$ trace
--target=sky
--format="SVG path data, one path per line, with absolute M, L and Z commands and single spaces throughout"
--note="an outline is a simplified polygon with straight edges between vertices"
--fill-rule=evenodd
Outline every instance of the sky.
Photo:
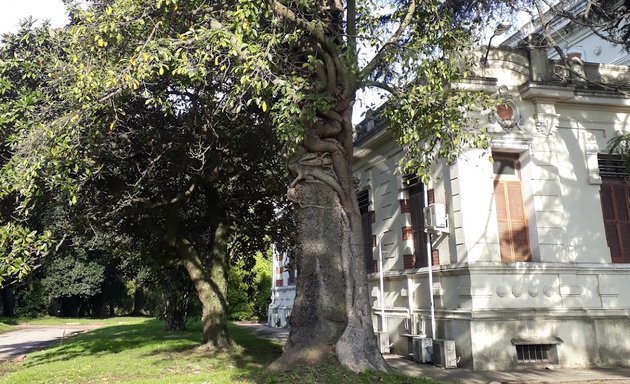
M 47 19 L 51 20 L 53 27 L 61 26 L 67 23 L 67 17 L 64 9 L 62 0 L 0 0 L 0 34 L 15 31 L 20 20 L 27 18 L 31 16 L 39 21 Z

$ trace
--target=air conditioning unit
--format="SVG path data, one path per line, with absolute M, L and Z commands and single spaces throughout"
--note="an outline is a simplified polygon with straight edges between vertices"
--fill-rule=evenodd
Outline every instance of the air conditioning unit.
M 453 340 L 449 340 L 435 339 L 433 342 L 433 361 L 434 365 L 444 368 L 457 368 L 457 360 L 455 347 L 455 343 Z
M 390 353 L 390 349 L 389 334 L 386 332 L 376 332 L 376 335 L 378 339 L 379 348 L 381 353 L 384 354 L 388 354 Z
M 423 209 L 424 221 L 424 225 L 426 230 L 435 231 L 446 232 L 448 228 L 448 220 L 445 205 L 436 203 L 435 204 L 431 204 Z
M 413 357 L 414 361 L 422 363 L 428 363 L 432 362 L 433 346 L 433 341 L 431 338 L 421 337 L 413 337 Z

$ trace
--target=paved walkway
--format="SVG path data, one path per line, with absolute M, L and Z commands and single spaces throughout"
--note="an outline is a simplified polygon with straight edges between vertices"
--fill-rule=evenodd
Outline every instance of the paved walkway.
M 409 376 L 430 378 L 439 382 L 450 383 L 481 384 L 527 383 L 600 383 L 630 384 L 630 368 L 598 369 L 565 369 L 543 370 L 495 371 L 473 371 L 461 368 L 451 369 L 444 369 L 428 364 L 419 364 L 398 355 L 386 355 L 385 357 L 390 366 L 404 374 Z
M 64 338 L 77 333 L 98 328 L 98 325 L 77 325 L 70 324 L 66 325 L 26 326 L 19 327 L 18 329 L 0 334 L 0 362 L 4 361 L 17 359 L 34 350 L 40 350 L 50 343 L 57 341 L 61 342 Z
M 427 377 L 439 382 L 446 383 L 480 384 L 535 383 L 581 383 L 598 384 L 602 383 L 621 384 L 630 384 L 630 368 L 598 369 L 565 369 L 543 370 L 493 371 L 474 371 L 462 368 L 450 369 L 442 369 L 429 364 L 420 364 L 401 356 L 393 355 L 385 355 L 386 360 L 392 368 L 408 376 L 421 377 Z M 286 339 L 289 333 L 288 329 L 268 327 L 263 324 L 248 322 L 240 322 L 236 324 L 246 327 L 252 333 L 260 337 L 278 340 Z

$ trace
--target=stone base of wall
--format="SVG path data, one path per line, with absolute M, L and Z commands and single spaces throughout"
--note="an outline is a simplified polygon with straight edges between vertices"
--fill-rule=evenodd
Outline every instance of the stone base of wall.
M 547 367 L 580 368 L 630 366 L 630 314 L 626 311 L 584 311 L 580 314 L 575 312 L 562 314 L 556 312 L 544 314 L 538 309 L 535 316 L 524 318 L 522 309 L 520 316 L 511 311 L 493 311 L 492 316 L 484 316 L 480 319 L 471 318 L 467 320 L 454 318 L 445 313 L 438 320 L 438 337 L 455 340 L 457 353 L 460 358 L 460 366 L 476 370 L 510 370 Z M 531 362 L 525 363 L 517 361 L 517 346 L 527 351 L 537 349 L 532 345 L 554 345 L 551 362 Z M 457 317 L 462 317 L 460 312 Z

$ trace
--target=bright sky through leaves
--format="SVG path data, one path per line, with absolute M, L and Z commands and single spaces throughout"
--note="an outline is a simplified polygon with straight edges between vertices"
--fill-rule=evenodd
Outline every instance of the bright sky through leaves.
M 68 19 L 64 8 L 62 0 L 0 0 L 0 6 L 2 10 L 0 13 L 0 34 L 8 32 L 15 31 L 20 21 L 31 16 L 40 22 L 46 19 L 51 20 L 53 26 L 61 26 L 67 23 Z

